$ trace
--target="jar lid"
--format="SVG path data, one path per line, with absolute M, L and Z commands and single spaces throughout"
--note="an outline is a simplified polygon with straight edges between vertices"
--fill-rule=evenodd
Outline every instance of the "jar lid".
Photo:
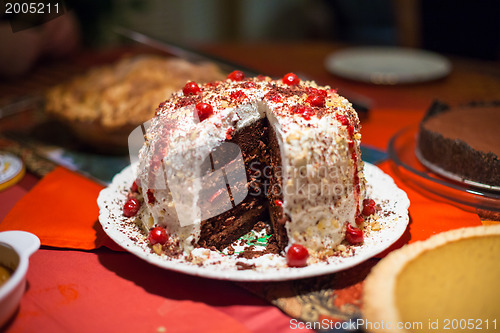
M 23 161 L 18 157 L 10 153 L 0 152 L 0 191 L 5 189 L 15 184 L 22 179 L 25 173 L 25 167 Z

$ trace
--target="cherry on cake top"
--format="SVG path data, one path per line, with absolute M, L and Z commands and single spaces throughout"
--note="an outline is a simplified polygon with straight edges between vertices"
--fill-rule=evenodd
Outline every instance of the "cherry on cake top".
M 157 110 L 157 115 L 163 112 L 170 112 L 183 107 L 194 105 L 197 118 L 202 122 L 217 114 L 223 109 L 240 105 L 250 102 L 259 90 L 265 92 L 263 99 L 280 106 L 280 112 L 282 116 L 287 116 L 292 120 L 298 116 L 309 122 L 313 117 L 321 118 L 327 114 L 335 113 L 338 121 L 347 128 L 351 135 L 354 131 L 354 127 L 350 124 L 355 122 L 349 112 L 345 113 L 341 110 L 346 105 L 336 105 L 338 97 L 337 91 L 327 86 L 323 87 L 316 86 L 314 82 L 302 81 L 295 73 L 288 73 L 278 80 L 274 80 L 269 77 L 261 75 L 249 78 L 241 71 L 235 70 L 228 75 L 225 81 L 219 81 L 202 84 L 192 81 L 187 82 L 182 91 L 173 95 L 171 100 L 161 104 Z
M 197 83 L 193 82 L 194 81 L 190 81 L 184 86 L 183 90 L 183 94 L 187 96 L 189 95 L 193 95 L 198 93 L 202 91 L 201 90 Z

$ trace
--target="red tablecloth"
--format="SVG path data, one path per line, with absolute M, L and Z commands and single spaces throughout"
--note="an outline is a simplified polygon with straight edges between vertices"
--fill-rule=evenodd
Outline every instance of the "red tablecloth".
M 206 279 L 190 276 L 158 268 L 124 252 L 116 252 L 104 249 L 94 252 L 42 249 L 32 256 L 27 277 L 29 283 L 27 291 L 21 302 L 19 311 L 8 328 L 7 332 L 212 332 L 285 332 L 289 330 L 289 317 L 262 299 L 229 282 Z

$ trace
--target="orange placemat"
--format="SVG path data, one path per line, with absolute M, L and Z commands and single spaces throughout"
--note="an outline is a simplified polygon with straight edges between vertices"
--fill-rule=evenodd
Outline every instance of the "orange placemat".
M 410 125 L 418 124 L 423 117 L 425 110 L 415 109 L 384 109 L 372 109 L 367 119 L 361 123 L 362 144 L 366 144 L 385 150 L 390 139 L 400 130 Z
M 477 226 L 482 225 L 479 216 L 473 212 L 469 212 L 451 204 L 447 201 L 441 200 L 436 196 L 432 197 L 428 195 L 425 191 L 409 186 L 398 177 L 393 170 L 392 162 L 388 161 L 378 165 L 382 170 L 393 178 L 398 187 L 406 192 L 410 200 L 410 205 L 409 212 L 410 216 L 409 233 L 408 242 L 413 242 L 426 239 L 435 234 L 450 230 L 464 227 Z
M 57 167 L 38 182 L 12 209 L 0 224 L 0 231 L 11 230 L 22 230 L 30 232 L 36 235 L 40 238 L 42 245 L 48 246 L 89 250 L 105 245 L 111 248 L 118 249 L 117 245 L 112 242 L 103 232 L 98 221 L 99 210 L 96 201 L 102 186 L 62 167 Z

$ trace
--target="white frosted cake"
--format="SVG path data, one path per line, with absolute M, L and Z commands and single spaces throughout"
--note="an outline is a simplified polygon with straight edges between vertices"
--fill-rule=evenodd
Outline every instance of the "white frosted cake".
M 321 87 L 310 81 L 304 82 L 290 72 L 278 81 L 267 77 L 245 78 L 242 72 L 234 71 L 226 80 L 200 85 L 190 82 L 157 109 L 156 116 L 145 128 L 145 141 L 139 153 L 137 179 L 132 188 L 123 212 L 127 216 L 133 216 L 146 232 L 161 230 L 159 241 L 150 235 L 152 243 L 161 243 L 163 251 L 170 254 L 189 253 L 193 248 L 201 247 L 222 249 L 249 231 L 260 221 L 270 221 L 273 238 L 280 253 L 289 251 L 292 246 L 306 252 L 304 261 L 294 266 L 302 266 L 308 255 L 327 256 L 346 238 L 352 243 L 363 242 L 359 224 L 363 222 L 363 214 L 373 213 L 374 203 L 367 199 L 363 210 L 365 195 L 365 181 L 360 153 L 360 128 L 358 116 L 348 100 L 329 87 Z

